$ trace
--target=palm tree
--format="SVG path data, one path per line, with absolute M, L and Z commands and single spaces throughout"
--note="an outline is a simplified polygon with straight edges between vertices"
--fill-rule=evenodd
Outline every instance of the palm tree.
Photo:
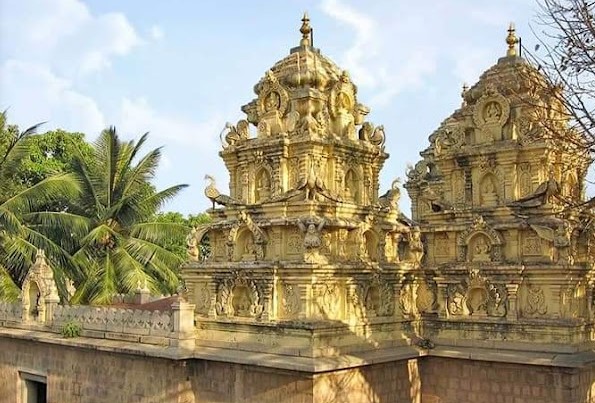
M 74 173 L 82 186 L 82 195 L 72 210 L 86 219 L 86 232 L 80 238 L 78 249 L 73 255 L 73 261 L 79 269 L 79 275 L 74 282 L 79 286 L 72 301 L 102 304 L 110 302 L 115 293 L 126 293 L 136 288 L 138 284 L 146 284 L 153 292 L 173 293 L 179 285 L 177 270 L 183 259 L 165 247 L 168 239 L 179 236 L 188 229 L 182 224 L 152 221 L 160 207 L 188 185 L 177 185 L 157 192 L 150 183 L 154 176 L 161 156 L 160 147 L 141 157 L 139 151 L 147 139 L 147 133 L 137 141 L 122 142 L 113 127 L 102 132 L 93 147 L 93 157 L 88 160 L 77 158 L 74 167 Z
M 65 295 L 66 279 L 73 275 L 69 255 L 66 250 L 67 244 L 54 241 L 57 234 L 68 228 L 79 231 L 83 223 L 78 216 L 65 212 L 47 211 L 47 207 L 58 200 L 77 197 L 80 189 L 73 174 L 59 174 L 45 179 L 27 188 L 23 188 L 15 183 L 16 172 L 28 152 L 27 139 L 35 133 L 40 124 L 34 126 L 20 133 L 16 127 L 7 125 L 6 120 L 6 110 L 0 114 L 0 299 L 15 300 L 19 295 L 19 287 L 33 262 L 37 249 L 44 249 L 50 261 L 61 294 Z

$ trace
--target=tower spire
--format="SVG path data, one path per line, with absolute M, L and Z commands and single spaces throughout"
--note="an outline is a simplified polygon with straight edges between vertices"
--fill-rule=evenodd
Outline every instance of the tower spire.
M 303 18 L 301 19 L 302 23 L 300 30 L 301 34 L 302 34 L 302 38 L 300 41 L 300 46 L 311 46 L 311 41 L 310 37 L 312 30 L 311 26 L 310 25 L 310 20 L 308 16 L 307 12 L 304 12 Z
M 517 39 L 514 23 L 511 22 L 508 29 L 508 34 L 506 38 L 506 42 L 508 46 L 507 53 L 507 57 L 512 57 L 517 56 L 517 51 L 516 46 L 519 41 L 518 37 Z

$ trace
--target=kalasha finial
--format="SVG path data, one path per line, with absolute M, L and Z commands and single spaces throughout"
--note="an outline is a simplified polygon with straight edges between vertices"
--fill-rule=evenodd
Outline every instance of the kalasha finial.
M 461 95 L 460 93 L 462 100 L 462 106 L 466 106 L 467 103 L 466 102 L 465 98 L 466 94 L 469 89 L 469 87 L 467 83 L 463 83 L 462 90 Z
M 507 56 L 509 57 L 516 56 L 517 54 L 516 45 L 519 41 L 518 37 L 517 39 L 514 23 L 511 22 L 508 29 L 508 34 L 506 38 L 506 42 L 508 45 Z
M 308 16 L 307 12 L 305 12 L 302 19 L 301 18 L 302 24 L 300 29 L 301 35 L 302 33 L 302 38 L 300 42 L 300 46 L 311 46 L 310 35 L 312 31 L 312 29 L 310 25 L 310 20 Z

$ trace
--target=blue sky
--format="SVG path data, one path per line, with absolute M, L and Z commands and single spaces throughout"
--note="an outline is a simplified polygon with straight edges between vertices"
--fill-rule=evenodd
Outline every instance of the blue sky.
M 307 10 L 313 27 L 315 46 L 349 72 L 359 88 L 358 98 L 372 109 L 368 120 L 385 126 L 389 158 L 381 176 L 381 191 L 389 186 L 394 177 L 403 177 L 407 163 L 414 163 L 432 131 L 459 105 L 462 82 L 472 83 L 506 51 L 504 40 L 508 23 L 514 21 L 526 47 L 535 42 L 531 31 L 537 6 L 534 0 L 401 0 L 367 1 L 342 0 L 302 1 L 222 0 L 218 1 L 92 0 L 0 0 L 0 109 L 9 108 L 9 119 L 22 127 L 46 120 L 45 129 L 61 128 L 86 133 L 88 140 L 94 140 L 103 127 L 114 124 L 124 138 L 137 138 L 149 130 L 151 147 L 164 146 L 162 162 L 155 183 L 160 188 L 183 182 L 191 186 L 164 209 L 194 214 L 205 210 L 210 204 L 203 194 L 205 173 L 214 174 L 220 190 L 227 191 L 227 173 L 218 155 L 220 148 L 218 136 L 227 121 L 234 122 L 243 117 L 239 107 L 254 98 L 252 87 L 275 62 L 288 54 L 299 41 L 300 16 Z M 402 210 L 409 215 L 409 201 L 405 196 L 401 202 Z

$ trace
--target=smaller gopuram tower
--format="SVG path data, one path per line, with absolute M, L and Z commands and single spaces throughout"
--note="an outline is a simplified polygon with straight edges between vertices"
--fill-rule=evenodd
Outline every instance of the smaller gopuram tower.
M 379 173 L 386 159 L 384 129 L 365 120 L 369 109 L 358 101 L 356 87 L 347 72 L 341 69 L 312 46 L 310 20 L 303 15 L 300 45 L 290 50 L 290 54 L 272 66 L 254 87 L 256 98 L 241 108 L 247 118 L 227 127 L 222 134 L 222 157 L 229 172 L 229 195 L 221 194 L 211 176 L 204 194 L 213 201 L 212 223 L 195 229 L 188 240 L 190 261 L 181 268 L 190 299 L 196 305 L 197 345 L 305 357 L 331 356 L 356 351 L 374 350 L 408 344 L 407 338 L 392 336 L 412 320 L 402 314 L 398 297 L 405 273 L 417 267 L 423 252 L 419 236 L 398 209 L 400 191 L 396 180 L 388 191 L 379 197 Z M 198 245 L 208 239 L 209 253 L 201 254 Z
M 425 309 L 425 335 L 438 345 L 481 347 L 486 355 L 491 348 L 516 350 L 516 360 L 522 362 L 528 352 L 555 358 L 560 365 L 574 353 L 592 348 L 593 314 L 593 230 L 587 215 L 576 208 L 584 199 L 584 181 L 589 162 L 574 144 L 580 144 L 580 136 L 568 129 L 567 120 L 553 94 L 560 89 L 549 86 L 539 72 L 517 54 L 517 40 L 512 24 L 506 38 L 508 53 L 483 74 L 475 85 L 463 89 L 461 106 L 429 137 L 430 145 L 420 153 L 422 159 L 408 171 L 406 187 L 412 200 L 413 220 L 419 224 L 425 240 L 426 253 L 423 265 L 428 287 L 437 293 L 437 303 L 433 309 Z M 569 142 L 551 141 L 552 130 L 558 130 Z M 552 360 L 546 359 L 547 365 L 556 365 Z

